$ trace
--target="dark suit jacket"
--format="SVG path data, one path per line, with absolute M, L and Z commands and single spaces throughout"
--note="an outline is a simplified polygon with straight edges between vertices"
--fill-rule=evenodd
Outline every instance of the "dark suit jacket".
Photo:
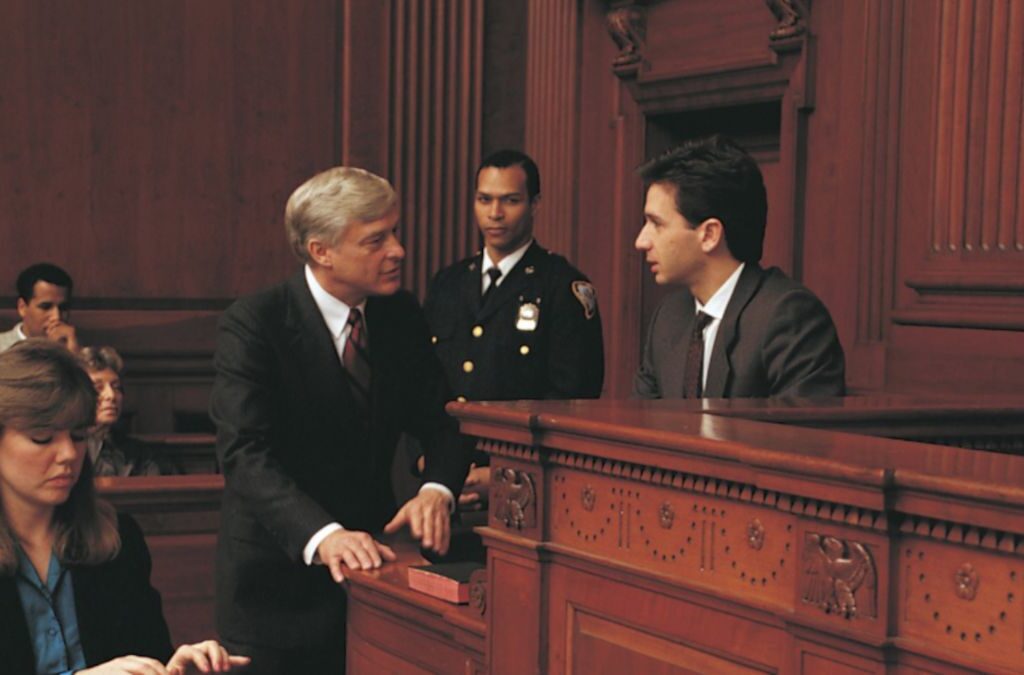
M 432 282 L 424 307 L 444 370 L 454 394 L 470 400 L 494 400 L 595 398 L 600 396 L 604 370 L 601 322 L 595 298 L 589 308 L 574 295 L 574 284 L 581 295 L 590 287 L 586 277 L 561 256 L 547 251 L 534 242 L 500 285 L 493 289 L 485 303 L 481 305 L 481 276 L 482 252 L 439 271 Z M 532 304 L 540 313 L 535 326 L 517 325 L 522 306 Z M 466 373 L 465 362 L 473 363 L 473 370 Z
M 769 397 L 817 397 L 845 395 L 844 356 L 831 318 L 826 308 L 810 291 L 775 268 L 766 270 L 748 263 L 742 272 L 718 330 L 711 356 L 704 392 L 706 398 Z M 634 381 L 636 394 L 642 398 L 682 398 L 686 357 L 695 310 L 694 298 L 688 291 L 682 290 L 666 297 L 655 311 L 647 336 L 642 363 Z
M 69 568 L 73 585 L 77 621 L 87 666 L 91 667 L 128 654 L 148 656 L 165 663 L 173 653 L 167 626 L 163 617 L 159 593 L 150 585 L 151 559 L 142 534 L 136 523 L 129 516 L 119 516 L 119 527 L 122 543 L 121 551 L 114 560 L 96 566 L 73 566 Z M 4 673 L 35 673 L 35 659 L 31 639 L 13 577 L 0 576 L 0 668 Z
M 399 432 L 407 431 L 420 439 L 427 452 L 426 480 L 441 482 L 457 496 L 468 467 L 455 421 L 443 411 L 448 395 L 418 302 L 407 292 L 367 300 L 365 312 L 372 376 L 370 414 L 359 415 L 329 331 L 311 295 L 302 271 L 285 283 L 232 304 L 220 321 L 211 411 L 218 430 L 217 452 L 226 480 L 218 548 L 216 602 L 218 631 L 227 640 L 281 648 L 306 647 L 325 643 L 344 629 L 344 594 L 323 566 L 305 566 L 301 553 L 313 534 L 334 520 L 352 530 L 379 531 L 396 511 L 390 480 L 391 461 Z

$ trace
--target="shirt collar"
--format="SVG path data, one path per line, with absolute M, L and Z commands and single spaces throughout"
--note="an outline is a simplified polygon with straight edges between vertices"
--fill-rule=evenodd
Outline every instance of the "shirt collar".
M 352 308 L 344 302 L 332 295 L 323 288 L 316 279 L 309 265 L 305 265 L 305 271 L 306 281 L 315 303 L 325 322 L 332 337 L 336 340 L 343 334 Z M 365 300 L 356 307 L 365 314 Z
M 18 337 L 19 335 L 20 340 L 24 340 L 28 339 L 23 329 L 23 323 L 19 322 L 16 326 L 16 330 Z
M 696 310 L 709 315 L 714 319 L 721 320 L 738 283 L 739 278 L 746 263 L 741 263 L 725 282 L 718 289 L 712 296 L 704 306 L 695 298 Z
M 498 282 L 509 274 L 509 273 L 522 258 L 527 250 L 533 243 L 533 238 L 522 246 L 504 257 L 496 264 L 492 262 L 486 249 L 484 249 L 482 259 L 481 273 L 485 275 L 490 268 L 497 266 L 502 274 Z

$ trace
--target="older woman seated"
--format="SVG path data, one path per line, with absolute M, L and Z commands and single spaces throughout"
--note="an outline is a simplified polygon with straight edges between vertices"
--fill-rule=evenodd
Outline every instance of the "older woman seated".
M 85 447 L 89 428 L 93 425 L 97 406 L 94 386 L 74 355 L 57 344 L 31 338 L 0 354 L 0 627 L 0 652 L 3 672 L 49 674 L 74 672 L 93 675 L 121 673 L 180 674 L 187 672 L 224 672 L 248 662 L 246 657 L 231 656 L 214 640 L 172 649 L 158 593 L 149 583 L 151 559 L 139 527 L 127 516 L 118 517 L 109 505 L 97 499 Z
M 124 366 L 122 358 L 111 346 L 87 347 L 81 350 L 79 355 L 95 387 L 97 394 L 96 424 L 88 440 L 87 449 L 96 476 L 138 476 L 177 473 L 173 466 L 165 462 L 158 462 L 144 446 L 116 426 L 122 412 L 124 395 L 121 377 Z

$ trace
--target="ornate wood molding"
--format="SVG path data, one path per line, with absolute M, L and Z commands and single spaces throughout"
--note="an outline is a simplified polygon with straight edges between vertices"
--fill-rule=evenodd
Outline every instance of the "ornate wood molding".
M 807 34 L 807 24 L 809 17 L 809 4 L 803 0 L 765 0 L 768 7 L 779 22 L 778 26 L 769 34 L 770 41 L 776 42 L 791 39 Z
M 612 64 L 613 72 L 622 79 L 635 77 L 644 63 L 643 51 L 646 35 L 646 10 L 633 0 L 628 0 L 624 2 L 613 2 L 606 14 L 606 25 L 610 35 L 620 50 Z
M 537 520 L 537 496 L 534 479 L 529 473 L 509 468 L 497 468 L 492 473 L 491 491 L 495 505 L 494 518 L 510 529 L 520 530 L 535 527 Z
M 877 617 L 878 594 L 877 573 L 874 560 L 867 545 L 863 543 L 815 533 L 805 533 L 804 564 L 800 581 L 802 603 L 819 606 L 826 614 L 834 614 L 848 619 Z
M 481 569 L 472 572 L 470 579 L 470 585 L 469 592 L 470 598 L 469 605 L 478 611 L 481 616 L 485 616 L 487 607 L 487 569 Z
M 475 448 L 495 456 L 506 457 L 517 460 L 531 462 L 537 462 L 539 459 L 539 452 L 536 447 L 513 443 L 498 441 L 487 439 L 479 439 Z
M 1024 536 L 972 526 L 968 526 L 945 520 L 914 516 L 905 516 L 899 526 L 900 533 L 913 534 L 934 540 L 1011 553 L 1024 553 Z
M 887 520 L 877 511 L 870 509 L 767 490 L 748 484 L 675 471 L 659 470 L 618 460 L 607 460 L 565 451 L 554 451 L 546 455 L 548 461 L 554 464 L 610 476 L 623 477 L 648 485 L 673 487 L 681 491 L 708 494 L 736 501 L 767 505 L 783 511 L 821 520 L 881 531 L 888 529 Z

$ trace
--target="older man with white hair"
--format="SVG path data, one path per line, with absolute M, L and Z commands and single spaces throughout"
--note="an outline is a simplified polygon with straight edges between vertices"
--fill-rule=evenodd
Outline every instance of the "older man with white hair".
M 217 451 L 226 480 L 217 566 L 217 629 L 230 650 L 252 657 L 251 673 L 344 672 L 344 567 L 369 570 L 394 559 L 394 553 L 372 534 L 408 527 L 424 547 L 443 553 L 449 545 L 451 508 L 470 463 L 453 420 L 443 411 L 447 395 L 441 368 L 431 346 L 427 325 L 415 297 L 399 290 L 403 248 L 396 235 L 399 214 L 395 192 L 386 180 L 359 168 L 337 167 L 314 176 L 291 195 L 284 213 L 288 238 L 304 268 L 283 284 L 233 303 L 220 322 L 211 412 L 218 429 Z M 418 437 L 426 450 L 425 482 L 418 495 L 397 510 L 390 484 L 390 469 L 398 434 L 404 431 Z

